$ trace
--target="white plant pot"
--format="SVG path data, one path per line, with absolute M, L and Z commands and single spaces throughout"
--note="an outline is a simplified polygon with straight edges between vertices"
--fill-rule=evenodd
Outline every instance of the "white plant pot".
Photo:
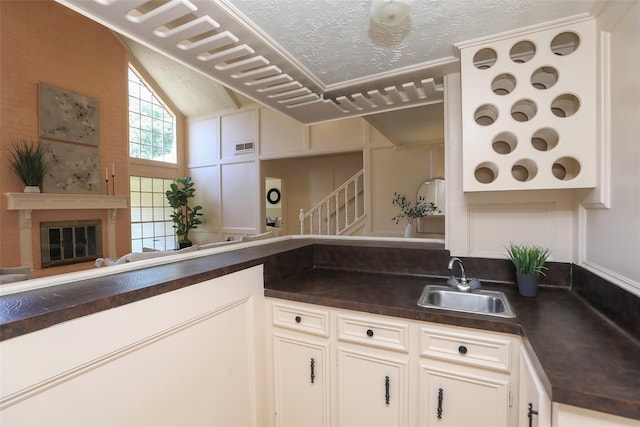
M 40 189 L 39 186 L 25 186 L 23 192 L 26 193 L 40 193 Z

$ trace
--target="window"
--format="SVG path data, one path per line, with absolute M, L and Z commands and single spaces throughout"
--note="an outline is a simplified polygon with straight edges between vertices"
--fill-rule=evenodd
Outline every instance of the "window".
M 129 117 L 129 137 L 130 157 L 142 159 L 174 163 L 177 163 L 175 136 L 175 115 L 167 109 L 158 97 L 148 88 L 131 66 L 128 68 Z
M 171 217 L 172 210 L 167 201 L 165 194 L 173 180 L 169 179 L 131 176 L 130 181 L 132 251 L 141 253 L 144 248 L 152 248 L 158 250 L 170 250 L 176 248 L 176 238 Z

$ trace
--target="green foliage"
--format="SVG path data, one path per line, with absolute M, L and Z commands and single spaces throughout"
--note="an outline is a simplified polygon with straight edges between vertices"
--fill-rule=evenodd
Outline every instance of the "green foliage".
M 397 225 L 401 219 L 404 218 L 410 219 L 423 217 L 435 212 L 440 212 L 440 210 L 436 207 L 434 203 L 427 203 L 424 197 L 420 196 L 418 203 L 414 206 L 407 199 L 405 195 L 394 192 L 394 196 L 392 201 L 393 205 L 397 206 L 401 209 L 401 213 L 391 218 Z
M 508 256 L 515 266 L 517 274 L 530 275 L 544 275 L 544 270 L 548 270 L 544 265 L 550 253 L 549 249 L 534 245 L 518 244 L 510 243 L 508 247 L 506 247 Z
M 174 223 L 173 227 L 176 231 L 179 243 L 191 242 L 188 236 L 189 231 L 196 228 L 202 222 L 199 217 L 204 214 L 199 211 L 203 208 L 199 205 L 192 207 L 189 206 L 189 199 L 193 198 L 195 192 L 194 183 L 189 175 L 183 178 L 178 178 L 170 186 L 170 190 L 166 190 L 166 197 L 170 205 L 175 211 L 170 215 Z
M 27 186 L 39 186 L 42 182 L 46 174 L 48 167 L 45 157 L 46 147 L 43 143 L 36 145 L 32 142 L 28 142 L 24 139 L 16 142 L 12 142 L 12 146 L 9 153 L 9 160 L 12 168 L 21 180 Z

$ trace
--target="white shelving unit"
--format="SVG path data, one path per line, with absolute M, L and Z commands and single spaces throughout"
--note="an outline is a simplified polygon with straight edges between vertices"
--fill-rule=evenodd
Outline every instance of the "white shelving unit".
M 586 19 L 567 24 L 460 44 L 462 89 L 463 136 L 463 171 L 464 191 L 588 188 L 596 186 L 597 134 L 596 97 L 597 93 L 596 24 L 594 19 Z

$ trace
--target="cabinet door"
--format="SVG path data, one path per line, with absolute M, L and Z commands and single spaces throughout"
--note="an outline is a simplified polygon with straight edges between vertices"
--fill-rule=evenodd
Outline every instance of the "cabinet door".
M 330 418 L 329 391 L 328 347 L 323 340 L 309 341 L 284 335 L 274 335 L 274 352 L 275 394 L 276 415 L 277 425 L 283 427 L 299 427 L 328 426 Z
M 523 348 L 520 354 L 519 414 L 518 415 L 519 425 L 523 427 L 551 427 L 551 403 L 528 355 Z
M 509 421 L 509 384 L 508 377 L 502 374 L 468 369 L 464 370 L 455 365 L 447 365 L 432 362 L 431 367 L 425 364 L 421 365 L 419 402 L 420 408 L 420 426 L 457 427 L 496 427 L 507 426 Z
M 400 357 L 396 358 L 392 355 L 382 356 L 375 349 L 361 351 L 344 348 L 339 348 L 338 373 L 338 424 L 345 427 L 406 426 L 408 421 L 408 386 L 406 377 L 407 373 L 407 360 Z

